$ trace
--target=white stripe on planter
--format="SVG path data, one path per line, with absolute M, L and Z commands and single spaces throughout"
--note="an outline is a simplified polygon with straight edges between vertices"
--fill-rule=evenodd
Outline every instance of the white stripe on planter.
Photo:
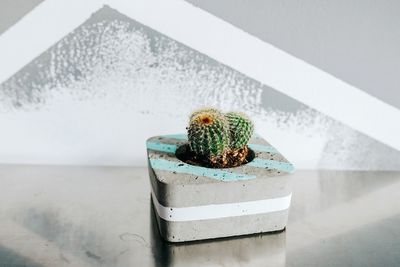
M 159 216 L 166 221 L 191 221 L 200 220 L 217 219 L 221 218 L 242 216 L 249 215 L 262 214 L 286 210 L 289 208 L 291 200 L 291 194 L 284 197 L 278 198 L 232 203 L 216 204 L 177 208 L 173 207 L 165 207 L 159 203 L 153 191 L 152 196 L 154 206 Z

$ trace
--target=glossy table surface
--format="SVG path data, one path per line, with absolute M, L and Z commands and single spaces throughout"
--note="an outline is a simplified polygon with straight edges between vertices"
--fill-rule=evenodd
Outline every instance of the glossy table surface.
M 0 165 L 0 266 L 143 266 L 400 266 L 400 172 L 297 171 L 294 175 L 294 190 L 287 231 L 277 233 L 181 244 L 164 243 L 160 238 L 150 204 L 149 184 L 146 168 L 116 167 L 76 167 Z

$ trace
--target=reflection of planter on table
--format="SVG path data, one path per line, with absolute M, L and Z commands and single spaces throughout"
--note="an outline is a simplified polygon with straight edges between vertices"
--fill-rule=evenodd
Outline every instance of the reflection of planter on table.
M 187 136 L 182 134 L 153 137 L 147 140 L 149 172 L 152 190 L 152 198 L 161 234 L 167 241 L 176 242 L 214 238 L 283 230 L 286 226 L 291 197 L 290 180 L 289 174 L 294 170 L 293 165 L 286 160 L 278 151 L 257 135 L 249 141 L 249 148 L 255 152 L 255 158 L 247 164 L 234 168 L 216 169 L 190 165 L 179 160 L 175 155 L 177 148 L 187 142 Z

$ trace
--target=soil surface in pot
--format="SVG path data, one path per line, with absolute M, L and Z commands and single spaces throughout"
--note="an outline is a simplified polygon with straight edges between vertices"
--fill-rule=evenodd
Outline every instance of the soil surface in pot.
M 246 146 L 243 148 L 229 151 L 223 156 L 216 157 L 210 158 L 194 154 L 190 149 L 189 144 L 184 144 L 179 147 L 175 153 L 177 158 L 186 163 L 191 165 L 195 165 L 210 168 L 228 168 L 237 167 L 252 161 L 255 156 L 255 152 Z

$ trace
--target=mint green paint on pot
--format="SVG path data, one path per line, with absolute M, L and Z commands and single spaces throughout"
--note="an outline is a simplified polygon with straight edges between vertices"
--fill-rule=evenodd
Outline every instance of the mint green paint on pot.
M 266 145 L 254 144 L 248 144 L 248 147 L 255 151 L 264 152 L 269 152 L 275 154 L 279 153 L 274 147 Z M 188 139 L 188 138 L 186 134 L 173 134 L 171 135 L 164 135 L 161 137 L 168 139 L 173 139 L 187 141 Z
M 146 143 L 147 149 L 148 149 L 161 152 L 170 153 L 175 153 L 177 148 L 177 145 L 166 144 L 158 142 L 153 142 L 149 141 Z
M 259 168 L 265 168 L 274 169 L 285 172 L 292 173 L 294 172 L 294 167 L 291 163 L 285 162 L 276 161 L 272 160 L 268 160 L 257 158 L 250 162 L 245 165 L 256 167 Z
M 238 173 L 234 173 L 227 171 L 219 169 L 208 168 L 197 166 L 190 165 L 182 162 L 176 162 L 170 161 L 163 159 L 150 159 L 150 164 L 153 169 L 163 170 L 172 172 L 183 173 L 199 176 L 202 176 L 223 181 L 230 181 L 245 180 L 254 179 L 257 177 L 254 175 L 249 175 Z
M 248 144 L 248 147 L 253 150 L 255 151 L 262 152 L 268 152 L 274 154 L 280 153 L 274 148 L 275 147 L 265 145 L 253 144 Z
M 185 140 L 188 140 L 188 138 L 186 134 L 173 134 L 171 135 L 164 135 L 161 137 L 165 138 L 170 139 Z

